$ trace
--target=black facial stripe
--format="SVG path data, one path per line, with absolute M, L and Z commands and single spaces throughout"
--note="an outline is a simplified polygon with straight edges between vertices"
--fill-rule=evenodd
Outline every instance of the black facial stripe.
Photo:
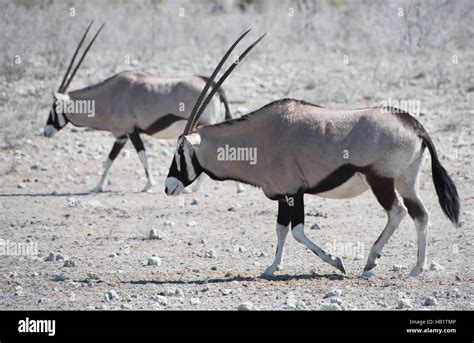
M 58 118 L 57 117 L 57 113 L 55 109 L 55 107 L 53 107 L 53 109 L 52 124 L 55 129 L 60 130 L 61 128 L 59 124 Z
M 194 153 L 191 157 L 191 161 L 196 175 L 196 177 L 201 174 L 203 170 L 202 169 Z
M 59 130 L 66 125 L 69 121 L 66 115 L 63 112 L 62 115 L 63 115 L 65 124 L 62 126 L 61 127 L 59 121 L 58 117 L 58 113 L 56 109 L 56 102 L 53 103 L 52 112 L 52 121 L 51 123 L 55 129 Z M 48 124 L 50 124 L 49 121 L 48 119 Z
M 189 175 L 187 175 L 186 161 L 183 152 L 180 153 L 178 152 L 180 159 L 180 165 L 181 171 L 180 169 L 180 174 L 184 176 L 185 180 L 185 181 L 189 181 Z
M 53 115 L 51 111 L 50 113 L 47 120 L 47 125 L 53 125 Z
M 169 176 L 176 177 L 178 174 L 177 166 L 175 156 L 172 161 L 168 175 Z

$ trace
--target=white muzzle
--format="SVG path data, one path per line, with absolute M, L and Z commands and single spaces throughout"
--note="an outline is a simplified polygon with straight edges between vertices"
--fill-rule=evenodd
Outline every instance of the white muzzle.
M 166 179 L 165 186 L 165 191 L 167 195 L 179 195 L 184 189 L 185 188 L 182 182 L 177 179 L 173 177 L 169 177 Z

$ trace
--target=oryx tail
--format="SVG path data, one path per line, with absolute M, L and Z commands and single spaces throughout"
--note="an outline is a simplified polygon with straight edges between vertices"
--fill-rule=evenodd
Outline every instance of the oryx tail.
M 428 133 L 425 131 L 419 136 L 428 149 L 431 155 L 432 177 L 441 208 L 445 214 L 454 224 L 458 224 L 459 220 L 460 206 L 459 196 L 455 184 L 439 160 L 436 149 Z

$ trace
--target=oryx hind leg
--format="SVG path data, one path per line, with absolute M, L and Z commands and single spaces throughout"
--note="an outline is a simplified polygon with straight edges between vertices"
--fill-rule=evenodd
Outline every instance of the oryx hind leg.
M 143 190 L 143 192 L 148 192 L 155 183 L 153 179 L 152 175 L 149 169 L 149 167 L 147 155 L 142 141 L 139 135 L 139 132 L 136 128 L 133 133 L 129 135 L 130 138 L 136 150 L 140 160 L 145 170 L 145 173 L 147 178 L 147 182 Z
M 288 205 L 285 200 L 279 200 L 278 211 L 277 223 L 276 227 L 277 239 L 277 246 L 274 260 L 272 264 L 267 268 L 263 274 L 263 276 L 270 276 L 274 275 L 275 271 L 281 270 L 282 266 L 282 261 L 283 249 L 286 238 L 289 230 L 290 218 L 290 210 Z
M 415 267 L 412 270 L 410 275 L 414 276 L 418 276 L 422 271 L 426 269 L 426 253 L 427 233 L 429 222 L 429 215 L 419 195 L 419 176 L 425 160 L 425 155 L 423 152 L 418 159 L 414 161 L 404 173 L 395 180 L 395 187 L 401 196 L 410 216 L 413 218 L 417 232 L 418 247 L 417 260 Z
M 98 184 L 90 191 L 93 192 L 103 192 L 103 188 L 105 183 L 106 182 L 108 173 L 113 162 L 120 152 L 123 147 L 126 143 L 129 137 L 125 136 L 121 136 L 117 138 L 116 139 L 107 159 L 104 164 L 104 171 L 100 180 Z
M 343 262 L 342 257 L 334 256 L 324 250 L 307 238 L 304 232 L 304 196 L 303 192 L 298 194 L 287 198 L 288 204 L 290 209 L 290 213 L 291 225 L 292 234 L 296 241 L 303 244 L 324 261 L 328 263 L 338 269 L 345 274 L 346 272 Z
M 365 267 L 363 272 L 367 272 L 376 266 L 381 255 L 381 251 L 392 235 L 406 214 L 406 210 L 400 201 L 395 191 L 394 181 L 392 178 L 388 178 L 375 175 L 366 175 L 367 181 L 378 201 L 386 211 L 388 219 L 385 228 L 372 247 Z

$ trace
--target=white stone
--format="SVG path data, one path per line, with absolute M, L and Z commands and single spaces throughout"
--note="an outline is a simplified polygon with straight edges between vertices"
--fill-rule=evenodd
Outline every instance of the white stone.
M 161 259 L 159 257 L 153 256 L 151 257 L 149 257 L 148 260 L 147 265 L 150 266 L 160 266 L 161 264 Z
M 436 298 L 432 296 L 430 296 L 426 298 L 423 305 L 426 306 L 436 306 L 438 302 Z
M 442 265 L 434 261 L 433 260 L 430 266 L 430 270 L 433 271 L 444 271 L 445 269 Z
M 204 257 L 207 258 L 217 258 L 217 254 L 215 250 L 213 249 L 209 249 L 211 250 L 206 251 Z
M 342 305 L 343 303 L 342 299 L 341 299 L 338 297 L 333 297 L 330 299 L 330 303 L 335 303 L 339 305 Z
M 65 275 L 63 274 L 56 274 L 58 275 L 53 275 L 53 279 L 52 280 L 56 282 L 60 282 L 65 281 Z
M 196 297 L 192 297 L 194 298 L 190 298 L 190 300 L 189 300 L 191 305 L 196 305 L 201 303 L 200 299 Z
M 116 299 L 118 299 L 118 295 L 116 291 L 112 289 L 110 290 L 109 291 L 105 293 L 105 300 L 108 301 L 112 301 Z
M 396 307 L 398 309 L 409 309 L 413 307 L 410 300 L 405 298 L 403 299 L 399 299 L 399 300 Z
M 177 295 L 177 289 L 170 287 L 166 287 L 160 294 L 160 295 L 167 296 L 173 296 Z
M 255 306 L 250 302 L 243 302 L 245 303 L 241 303 L 237 308 L 237 310 L 242 311 L 249 311 L 256 310 Z
M 149 239 L 155 239 L 162 240 L 164 238 L 164 234 L 159 230 L 155 228 L 151 228 L 149 232 Z
M 234 292 L 230 289 L 222 289 L 221 292 L 223 295 L 229 295 L 233 293 Z
M 64 261 L 64 263 L 63 267 L 75 267 L 76 265 L 74 261 L 75 260 L 68 259 Z
M 161 305 L 167 305 L 168 302 L 166 297 L 161 295 L 156 295 L 153 299 L 154 301 Z
M 57 260 L 56 259 L 56 253 L 52 252 L 50 252 L 46 258 L 45 256 L 45 261 L 49 262 Z
M 339 305 L 335 303 L 322 303 L 320 306 L 320 310 L 323 311 L 338 311 L 342 310 L 342 307 Z
M 334 289 L 328 292 L 324 295 L 324 298 L 333 297 L 339 297 L 343 295 L 343 291 L 340 289 Z
M 246 252 L 246 250 L 243 246 L 239 245 L 238 245 L 234 247 L 234 252 L 238 253 L 242 253 Z

